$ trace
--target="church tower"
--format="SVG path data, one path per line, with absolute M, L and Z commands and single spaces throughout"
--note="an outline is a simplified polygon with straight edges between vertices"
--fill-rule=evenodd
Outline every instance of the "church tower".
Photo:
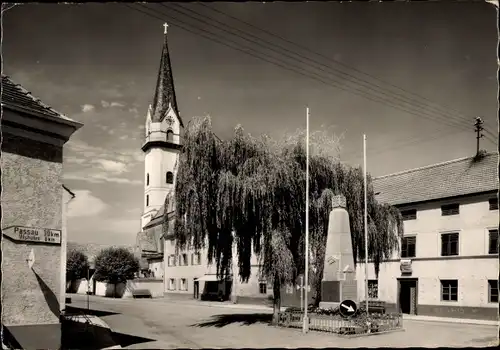
M 177 174 L 177 163 L 180 150 L 184 126 L 177 105 L 167 40 L 167 24 L 164 24 L 164 41 L 160 65 L 153 102 L 148 108 L 145 129 L 145 141 L 141 149 L 145 154 L 145 169 L 144 208 L 141 220 L 141 229 L 162 209 L 167 195 L 173 193 Z

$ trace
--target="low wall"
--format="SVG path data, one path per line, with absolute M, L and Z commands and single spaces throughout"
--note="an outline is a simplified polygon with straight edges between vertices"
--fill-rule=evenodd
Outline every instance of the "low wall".
M 95 292 L 93 289 L 93 279 L 90 280 L 90 289 L 95 295 L 100 296 L 113 297 L 116 292 L 116 297 L 121 298 L 131 298 L 133 290 L 149 290 L 153 298 L 159 297 L 163 297 L 163 279 L 139 278 L 139 279 L 129 280 L 125 283 L 120 283 L 116 285 L 103 282 L 95 282 Z M 88 284 L 86 278 L 73 283 L 72 288 L 77 294 L 86 294 L 88 289 L 87 288 Z

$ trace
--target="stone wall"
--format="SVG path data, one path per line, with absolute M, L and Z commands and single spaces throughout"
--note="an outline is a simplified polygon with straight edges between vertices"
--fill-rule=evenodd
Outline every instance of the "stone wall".
M 62 231 L 62 146 L 54 146 L 3 133 L 1 161 L 2 175 L 2 228 L 16 225 L 21 226 L 49 228 Z M 38 243 L 16 242 L 4 236 L 2 240 L 2 324 L 7 325 L 38 324 L 59 323 L 59 306 L 61 258 L 60 245 Z M 32 249 L 36 257 L 32 270 L 28 265 L 27 260 Z

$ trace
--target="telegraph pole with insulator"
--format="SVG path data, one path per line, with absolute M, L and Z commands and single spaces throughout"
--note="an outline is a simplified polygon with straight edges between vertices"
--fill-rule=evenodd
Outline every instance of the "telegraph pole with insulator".
M 477 142 L 477 146 L 476 155 L 479 155 L 480 149 L 480 138 L 484 137 L 484 136 L 481 132 L 484 130 L 483 125 L 484 123 L 481 117 L 476 117 L 475 120 L 475 125 L 474 123 L 476 134 L 478 135 L 476 136 Z

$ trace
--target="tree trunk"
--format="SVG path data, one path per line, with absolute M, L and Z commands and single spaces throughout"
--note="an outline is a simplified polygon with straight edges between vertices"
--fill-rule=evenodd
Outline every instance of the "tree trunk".
M 274 278 L 273 292 L 274 296 L 273 301 L 273 318 L 272 323 L 276 325 L 277 324 L 278 324 L 279 317 L 279 313 L 281 308 L 281 284 L 279 278 Z
M 113 297 L 116 298 L 116 291 L 117 283 L 114 283 L 114 290 Z

